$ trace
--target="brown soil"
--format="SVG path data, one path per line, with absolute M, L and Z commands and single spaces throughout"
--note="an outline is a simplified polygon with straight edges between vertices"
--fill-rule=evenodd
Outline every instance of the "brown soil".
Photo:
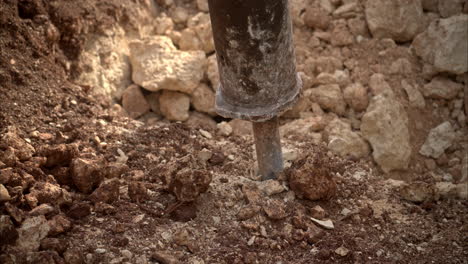
M 15 248 L 15 230 L 10 230 L 0 244 L 0 263 L 158 263 L 259 263 L 468 263 L 467 227 L 467 201 L 449 200 L 429 201 L 419 204 L 403 201 L 388 181 L 379 175 L 373 164 L 343 160 L 330 154 L 321 146 L 312 145 L 306 135 L 295 135 L 284 139 L 284 146 L 301 154 L 290 167 L 298 173 L 313 173 L 313 166 L 322 163 L 309 161 L 319 156 L 332 161 L 321 171 L 336 182 L 336 194 L 331 199 L 313 202 L 295 197 L 293 192 L 287 190 L 268 196 L 257 188 L 251 137 L 223 137 L 210 130 L 213 138 L 209 139 L 200 134 L 199 129 L 179 124 L 158 124 L 149 126 L 124 116 L 105 99 L 90 95 L 92 87 L 76 86 L 72 81 L 78 70 L 76 58 L 88 33 L 101 30 L 112 23 L 131 21 L 131 16 L 119 1 L 81 1 L 1 0 L 0 8 L 0 135 L 15 131 L 20 138 L 29 140 L 36 151 L 32 158 L 0 163 L 0 169 L 11 168 L 18 179 L 5 185 L 13 198 L 8 202 L 0 202 L 0 215 L 9 215 L 17 229 L 33 208 L 26 198 L 36 187 L 41 195 L 38 199 L 53 206 L 53 211 L 45 215 L 48 220 L 63 223 L 70 221 L 71 226 L 52 232 L 43 240 L 39 251 L 24 252 Z M 71 179 L 72 159 L 81 158 L 94 161 L 102 178 L 118 178 L 117 189 L 111 186 L 91 195 L 81 192 Z M 59 186 L 71 194 L 71 201 L 62 203 L 55 199 L 48 200 L 51 190 L 41 189 L 45 182 Z M 329 219 L 334 222 L 334 230 L 322 229 L 312 222 L 311 217 Z M 197 184 L 186 181 L 178 172 L 186 168 L 197 172 Z M 171 187 L 170 182 L 183 186 L 190 196 L 182 196 L 180 187 Z M 8 154 L 8 146 L 0 145 L 0 157 Z M 212 157 L 203 161 L 201 152 L 210 152 Z M 325 215 L 316 214 L 317 204 L 324 209 Z M 363 47 L 363 52 L 374 52 L 371 47 Z M 212 179 L 209 188 L 205 188 L 206 179 Z M 51 156 L 60 157 L 52 163 Z M 180 203 L 180 197 L 188 197 Z M 141 1 L 128 1 L 137 4 Z

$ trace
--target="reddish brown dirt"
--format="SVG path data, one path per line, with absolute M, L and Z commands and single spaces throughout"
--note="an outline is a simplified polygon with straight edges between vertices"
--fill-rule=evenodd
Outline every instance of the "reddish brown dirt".
M 17 229 L 33 208 L 24 197 L 30 193 L 34 184 L 47 182 L 69 191 L 72 200 L 61 204 L 55 199 L 45 201 L 55 208 L 44 216 L 49 220 L 61 216 L 72 224 L 64 230 L 52 232 L 42 241 L 40 251 L 26 252 L 16 249 L 14 240 L 0 242 L 0 263 L 146 263 L 177 263 L 226 263 L 467 263 L 468 256 L 467 231 L 467 201 L 453 200 L 429 201 L 419 205 L 403 201 L 387 181 L 377 174 L 371 163 L 345 161 L 330 154 L 321 146 L 315 146 L 303 135 L 289 137 L 283 143 L 302 157 L 325 155 L 336 161 L 328 170 L 337 186 L 336 195 L 328 200 L 314 202 L 295 198 L 292 191 L 267 196 L 255 187 L 251 137 L 220 137 L 212 130 L 213 139 L 204 138 L 198 130 L 181 124 L 160 124 L 148 126 L 121 115 L 106 100 L 89 96 L 91 87 L 80 87 L 70 82 L 78 70 L 74 61 L 87 34 L 127 16 L 117 1 L 53 1 L 1 0 L 0 7 L 0 134 L 4 135 L 15 126 L 21 139 L 28 138 L 36 151 L 32 158 L 1 165 L 0 169 L 11 169 L 20 177 L 5 184 L 12 197 L 8 203 L 0 202 L 0 215 L 7 215 Z M 93 160 L 97 158 L 104 160 L 98 169 L 103 178 L 119 178 L 119 190 L 105 203 L 79 191 L 70 179 L 71 160 L 78 157 Z M 166 188 L 165 182 L 183 168 L 202 170 L 212 176 L 211 186 L 194 201 L 179 205 L 170 189 Z M 76 144 L 77 151 L 50 166 L 44 160 L 53 153 L 62 158 L 59 146 Z M 309 217 L 331 219 L 336 227 L 332 230 L 321 229 L 313 224 Z M 199 158 L 204 148 L 213 155 L 204 163 Z M 126 157 L 126 165 L 116 172 L 110 168 Z M 291 168 L 301 172 L 304 161 L 298 158 Z M 269 202 L 285 208 L 269 214 Z M 317 216 L 315 208 L 318 204 L 325 210 L 325 216 Z M 9 147 L 0 145 L 1 156 L 6 155 Z M 340 246 L 349 250 L 346 255 L 337 253 Z M 127 249 L 132 255 L 123 254 Z M 344 208 L 350 211 L 342 215 Z

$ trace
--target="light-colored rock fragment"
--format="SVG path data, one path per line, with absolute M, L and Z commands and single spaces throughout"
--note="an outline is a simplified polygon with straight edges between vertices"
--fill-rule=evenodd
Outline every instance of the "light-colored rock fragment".
M 384 75 L 379 73 L 375 73 L 370 77 L 369 84 L 370 90 L 373 96 L 374 95 L 375 96 L 387 90 L 391 90 L 391 88 L 387 82 L 386 81 Z
M 409 84 L 406 80 L 402 80 L 401 83 L 402 87 L 405 91 L 408 97 L 411 106 L 422 109 L 425 108 L 425 100 L 423 96 L 417 87 L 414 86 Z
M 153 37 L 130 43 L 130 59 L 133 71 L 132 78 L 135 83 L 150 91 L 157 91 L 162 89 L 182 92 L 191 94 L 198 85 L 204 74 L 206 62 L 205 54 L 201 51 L 179 51 L 172 43 L 170 38 L 163 36 L 153 36 Z
M 446 121 L 431 130 L 425 142 L 421 148 L 419 152 L 420 154 L 428 157 L 439 158 L 444 152 L 447 148 L 451 146 L 456 136 L 454 132 L 454 128 L 452 126 L 450 122 Z
M 438 3 L 438 10 L 441 17 L 446 18 L 462 13 L 463 7 L 463 5 L 467 3 L 466 2 L 465 0 L 439 0 Z
M 440 72 L 447 72 L 455 74 L 461 74 L 468 71 L 468 14 L 463 14 L 447 18 L 433 21 L 426 30 L 415 38 L 412 44 L 414 52 L 426 62 L 434 66 L 435 69 Z
M 224 121 L 222 122 L 217 124 L 217 127 L 220 134 L 224 136 L 228 136 L 232 134 L 233 130 L 233 129 L 230 124 Z
M 189 118 L 190 98 L 188 95 L 178 92 L 164 90 L 159 98 L 160 109 L 162 114 L 169 120 L 176 121 L 184 121 Z
M 210 115 L 215 116 L 216 114 L 214 106 L 215 102 L 215 95 L 213 91 L 205 84 L 203 84 L 203 83 L 196 87 L 193 93 L 191 98 L 193 107 L 197 110 L 197 111 L 206 113 Z
M 321 220 L 317 219 L 311 217 L 310 219 L 316 224 L 321 227 L 329 230 L 334 229 L 334 225 L 332 221 L 329 219 L 325 220 Z
M 200 42 L 202 46 L 202 50 L 203 50 L 207 53 L 214 52 L 214 42 L 211 28 L 210 15 L 201 12 L 196 15 L 190 18 L 187 23 L 188 28 L 193 29 Z
M 8 191 L 4 185 L 2 184 L 0 184 L 0 202 L 3 202 L 8 201 L 12 198 L 11 197 Z
M 447 78 L 443 77 L 435 77 L 431 82 L 424 85 L 422 91 L 424 96 L 429 98 L 438 99 L 446 99 L 448 100 L 453 99 L 457 96 L 459 92 L 463 90 L 463 85 L 455 82 Z
M 329 123 L 329 125 L 325 129 L 325 133 L 328 139 L 328 148 L 334 153 L 343 157 L 351 157 L 355 159 L 359 159 L 367 156 L 370 151 L 368 143 L 357 133 L 351 130 L 351 125 L 342 121 L 338 117 Z
M 353 83 L 345 88 L 343 94 L 345 102 L 352 108 L 356 111 L 358 112 L 366 110 L 367 107 L 369 103 L 369 100 L 367 94 L 367 88 L 362 85 L 363 84 L 357 83 Z
M 138 118 L 146 113 L 150 110 L 150 106 L 146 100 L 139 86 L 133 84 L 128 87 L 122 94 L 122 104 L 123 108 L 127 111 L 128 115 L 133 118 Z
M 207 75 L 209 80 L 210 80 L 213 90 L 216 91 L 218 88 L 220 82 L 219 77 L 219 73 L 216 56 L 215 54 L 214 54 L 209 57 L 208 58 Z
M 390 1 L 386 0 L 371 0 L 373 1 L 366 1 L 365 10 L 366 19 L 370 30 L 373 36 L 379 38 L 390 38 L 400 42 L 410 41 L 415 36 L 423 30 L 424 21 L 423 10 L 421 0 L 394 0 Z
M 316 88 L 310 89 L 307 91 L 311 101 L 316 102 L 323 108 L 331 111 L 339 115 L 343 115 L 345 113 L 346 105 L 339 85 L 333 84 L 329 85 L 322 85 Z
M 208 0 L 196 0 L 197 6 L 197 8 L 201 11 L 206 12 L 210 11 L 209 10 Z
M 385 173 L 395 170 L 407 169 L 411 152 L 410 139 L 408 125 L 408 117 L 404 107 L 400 104 L 391 90 L 386 90 L 378 95 L 373 97 L 367 110 L 362 118 L 361 129 L 362 136 L 369 141 L 373 150 L 372 154 L 375 161 L 382 169 Z
M 155 24 L 156 24 L 155 28 L 156 34 L 160 35 L 164 35 L 173 30 L 174 26 L 174 23 L 170 17 L 169 17 L 164 13 L 163 13 L 155 19 Z
M 26 219 L 18 230 L 18 234 L 19 236 L 17 240 L 16 246 L 19 250 L 23 250 L 24 252 L 35 251 L 39 249 L 41 240 L 46 237 L 48 233 L 50 228 L 45 217 L 42 214 L 41 216 L 31 217 Z

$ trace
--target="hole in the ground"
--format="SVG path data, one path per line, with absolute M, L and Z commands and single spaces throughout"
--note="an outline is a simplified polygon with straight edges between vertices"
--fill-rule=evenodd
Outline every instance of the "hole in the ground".
M 25 19 L 32 19 L 37 15 L 43 13 L 41 10 L 43 8 L 39 0 L 20 0 L 18 3 L 18 14 L 20 18 Z

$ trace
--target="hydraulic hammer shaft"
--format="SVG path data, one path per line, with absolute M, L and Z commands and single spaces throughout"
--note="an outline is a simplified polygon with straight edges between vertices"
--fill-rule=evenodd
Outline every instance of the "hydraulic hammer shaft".
M 296 72 L 294 50 L 292 42 L 292 27 L 287 0 L 209 0 L 210 15 L 220 78 L 220 84 L 217 91 L 215 108 L 219 115 L 229 118 L 238 118 L 253 121 L 254 134 L 257 150 L 257 158 L 259 166 L 259 171 L 263 179 L 274 178 L 283 168 L 277 116 L 292 106 L 295 102 L 302 86 L 302 82 Z

